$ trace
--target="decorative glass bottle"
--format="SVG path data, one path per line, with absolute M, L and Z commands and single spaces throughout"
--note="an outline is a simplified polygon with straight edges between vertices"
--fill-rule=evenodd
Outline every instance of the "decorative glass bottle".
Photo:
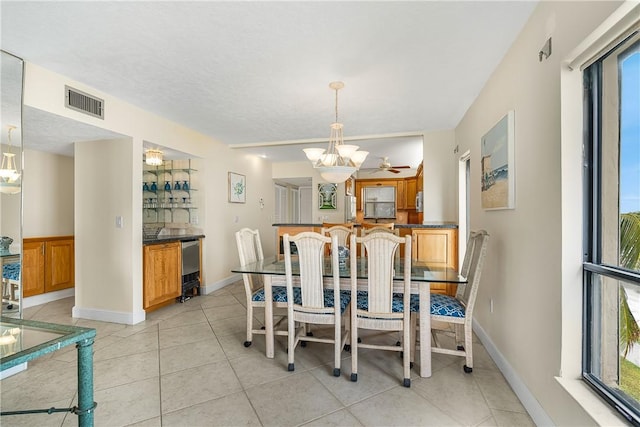
M 166 181 L 165 184 L 164 189 L 165 191 L 169 191 L 171 190 L 171 186 L 169 181 Z
M 149 187 L 147 183 L 145 181 L 143 184 L 143 191 L 149 191 Z
M 156 182 L 152 182 L 152 184 L 150 188 L 150 190 L 154 192 L 157 191 L 157 186 Z
M 184 181 L 183 184 L 182 189 L 186 191 L 189 190 L 189 186 L 188 181 Z
M 179 181 L 176 181 L 174 185 L 174 190 L 180 190 L 181 186 L 180 188 L 180 184 Z

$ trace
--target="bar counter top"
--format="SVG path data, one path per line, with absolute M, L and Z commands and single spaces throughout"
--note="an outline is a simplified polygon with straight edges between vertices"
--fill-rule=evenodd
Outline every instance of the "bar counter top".
M 205 236 L 201 234 L 195 235 L 173 235 L 159 236 L 154 238 L 148 239 L 143 239 L 143 245 L 158 244 L 171 242 L 178 241 L 186 241 L 204 238 Z
M 421 224 L 395 224 L 394 227 L 397 228 L 404 228 L 417 229 L 421 228 L 426 229 L 435 228 L 454 229 L 458 229 L 458 224 L 451 222 L 431 222 L 433 223 Z M 322 227 L 322 223 L 315 224 L 311 223 L 276 223 L 271 225 L 277 227 Z M 355 223 L 355 227 L 360 227 L 360 223 Z

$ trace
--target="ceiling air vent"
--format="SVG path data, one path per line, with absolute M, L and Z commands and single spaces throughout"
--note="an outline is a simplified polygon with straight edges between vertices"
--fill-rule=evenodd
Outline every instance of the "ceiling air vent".
M 97 118 L 104 119 L 104 100 L 65 85 L 65 105 L 66 107 L 92 116 Z

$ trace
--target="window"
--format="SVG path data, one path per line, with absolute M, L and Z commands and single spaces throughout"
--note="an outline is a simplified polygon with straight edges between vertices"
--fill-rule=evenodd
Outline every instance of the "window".
M 583 378 L 632 423 L 640 425 L 640 311 L 640 34 L 636 31 L 624 39 L 584 70 L 585 106 L 585 174 L 584 289 Z

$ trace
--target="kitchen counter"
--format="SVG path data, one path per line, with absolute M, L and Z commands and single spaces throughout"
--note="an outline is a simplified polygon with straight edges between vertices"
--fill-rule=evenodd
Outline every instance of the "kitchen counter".
M 428 229 L 432 228 L 453 229 L 457 229 L 458 227 L 457 223 L 439 222 L 432 222 L 434 223 L 422 224 L 395 224 L 394 227 L 400 229 L 404 228 L 417 229 Z
M 143 245 L 156 244 L 172 242 L 177 241 L 185 241 L 203 238 L 206 236 L 199 234 L 197 235 L 173 235 L 159 236 L 155 238 L 149 239 L 143 239 Z
M 394 227 L 399 229 L 403 228 L 418 229 L 422 228 L 425 229 L 434 228 L 453 229 L 457 229 L 458 227 L 457 223 L 447 222 L 431 222 L 433 223 L 421 224 L 394 224 Z M 319 228 L 323 227 L 321 223 L 317 224 L 307 223 L 300 224 L 288 223 L 276 223 L 271 225 L 275 227 L 314 227 Z M 360 227 L 360 223 L 354 223 L 355 227 Z

